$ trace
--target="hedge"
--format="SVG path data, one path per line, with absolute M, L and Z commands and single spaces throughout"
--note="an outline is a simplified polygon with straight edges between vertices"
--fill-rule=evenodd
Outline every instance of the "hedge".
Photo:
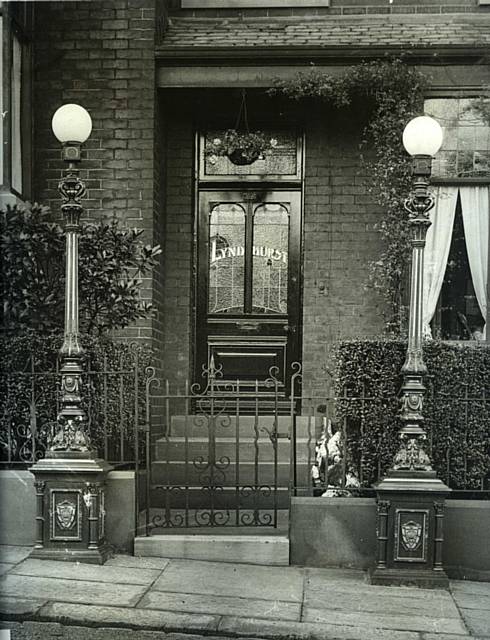
M 490 489 L 490 349 L 485 345 L 450 343 L 427 341 L 424 346 L 424 356 L 428 371 L 425 382 L 427 390 L 424 406 L 425 427 L 428 439 L 428 451 L 439 477 L 453 489 L 462 490 Z M 390 467 L 398 444 L 397 432 L 399 425 L 399 392 L 402 381 L 400 371 L 405 357 L 406 343 L 396 340 L 352 340 L 339 343 L 336 353 L 336 395 L 341 397 L 336 406 L 337 419 L 346 419 L 348 451 L 352 461 L 359 471 L 362 486 L 369 487 Z

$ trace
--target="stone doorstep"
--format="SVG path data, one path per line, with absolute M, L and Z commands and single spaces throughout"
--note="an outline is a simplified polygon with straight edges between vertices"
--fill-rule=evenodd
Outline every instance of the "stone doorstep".
M 287 536 L 245 535 L 235 535 L 161 534 L 163 535 L 143 536 L 136 537 L 134 543 L 134 554 L 145 557 L 151 556 L 181 559 L 217 561 L 227 563 L 241 563 L 255 565 L 278 566 L 289 566 L 289 540 Z

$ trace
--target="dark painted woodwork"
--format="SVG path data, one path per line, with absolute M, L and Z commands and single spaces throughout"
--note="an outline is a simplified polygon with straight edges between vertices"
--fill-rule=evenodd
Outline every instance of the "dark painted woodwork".
M 271 367 L 277 367 L 277 376 L 281 382 L 281 388 L 287 391 L 292 363 L 300 358 L 300 299 L 301 207 L 301 191 L 255 190 L 235 191 L 201 191 L 199 201 L 198 257 L 196 291 L 196 345 L 195 380 L 201 384 L 206 383 L 202 376 L 203 366 L 207 366 L 213 356 L 217 367 L 222 366 L 223 380 L 238 380 L 245 387 L 255 385 L 256 378 L 263 389 Z M 239 203 L 246 211 L 244 289 L 244 301 L 243 312 L 223 313 L 209 313 L 208 307 L 209 291 L 210 213 L 218 203 Z M 258 207 L 264 203 L 284 205 L 289 214 L 287 313 L 256 313 L 252 307 L 252 270 L 253 216 Z

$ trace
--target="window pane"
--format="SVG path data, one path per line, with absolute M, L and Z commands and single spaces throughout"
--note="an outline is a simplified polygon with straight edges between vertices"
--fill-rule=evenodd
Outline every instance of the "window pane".
M 439 177 L 490 177 L 490 126 L 472 107 L 473 100 L 469 98 L 433 98 L 425 101 L 424 106 L 425 113 L 435 118 L 443 128 L 444 137 L 441 149 L 434 158 L 432 168 L 433 175 Z
M 253 284 L 252 305 L 254 313 L 270 313 L 287 314 L 287 308 L 289 215 L 286 208 L 280 204 L 262 204 L 255 210 L 254 221 L 253 266 Z
M 210 218 L 209 244 L 210 248 L 209 261 L 209 313 L 242 313 L 244 309 L 245 237 L 245 211 L 240 205 L 231 203 L 223 203 L 213 208 Z
M 22 56 L 22 47 L 17 37 L 13 36 L 12 66 L 11 89 L 11 133 L 12 137 L 11 154 L 11 166 L 12 174 L 11 185 L 17 192 L 22 193 L 22 164 L 21 141 L 21 110 Z

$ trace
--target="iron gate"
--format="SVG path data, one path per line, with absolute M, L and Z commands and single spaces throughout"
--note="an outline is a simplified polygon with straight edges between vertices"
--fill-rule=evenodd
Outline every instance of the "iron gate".
M 146 472 L 140 476 L 140 492 L 144 505 L 140 526 L 147 535 L 160 529 L 224 526 L 245 527 L 277 527 L 280 511 L 288 509 L 290 490 L 293 484 L 294 430 L 294 392 L 287 398 L 274 366 L 265 385 L 256 381 L 254 389 L 242 389 L 239 382 L 223 382 L 211 357 L 210 366 L 203 372 L 207 381 L 204 390 L 186 383 L 181 391 L 172 392 L 169 382 L 161 383 L 152 369 L 146 383 L 146 407 L 160 415 L 158 421 L 164 428 L 150 439 L 150 415 L 147 413 Z M 292 378 L 292 388 L 299 383 L 301 367 L 296 364 Z

